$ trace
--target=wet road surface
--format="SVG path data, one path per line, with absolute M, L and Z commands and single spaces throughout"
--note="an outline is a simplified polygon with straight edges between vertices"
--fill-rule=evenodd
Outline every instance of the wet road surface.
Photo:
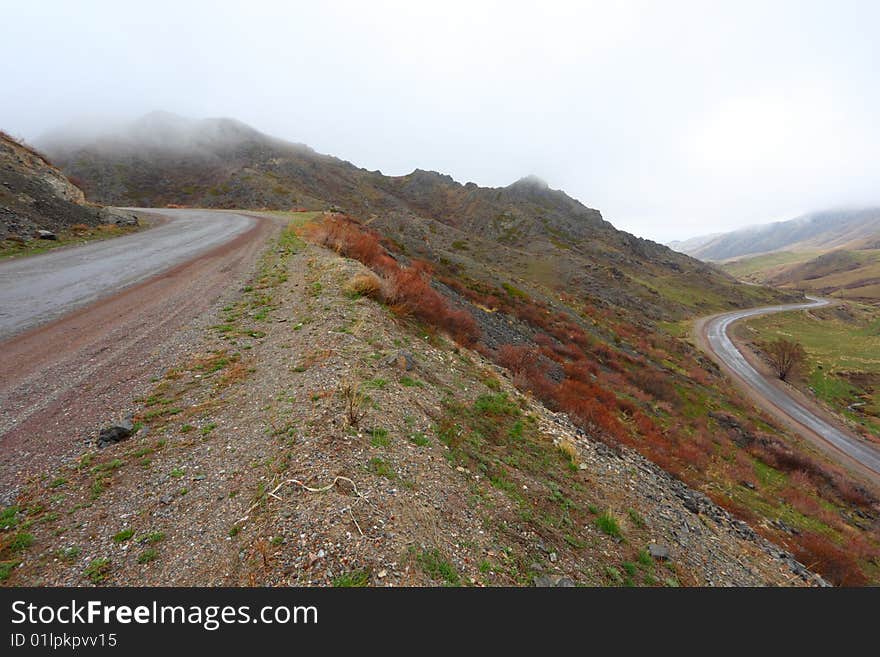
M 144 280 L 229 241 L 251 228 L 255 219 L 235 213 L 197 210 L 162 209 L 149 212 L 166 217 L 167 221 L 155 227 L 133 234 L 0 263 L 0 340 L 42 324 L 119 290 Z
M 795 423 L 811 432 L 876 475 L 880 475 L 880 450 L 854 435 L 832 425 L 783 390 L 772 384 L 751 365 L 729 337 L 728 330 L 733 323 L 743 319 L 774 313 L 819 308 L 829 304 L 828 300 L 809 297 L 809 303 L 772 306 L 731 312 L 711 318 L 705 324 L 703 330 L 710 350 L 720 360 L 746 385 Z

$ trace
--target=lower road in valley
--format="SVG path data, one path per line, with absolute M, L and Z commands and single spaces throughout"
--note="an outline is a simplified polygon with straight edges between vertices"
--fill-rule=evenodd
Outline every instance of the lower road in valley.
M 214 320 L 220 298 L 248 277 L 270 236 L 278 230 L 281 222 L 229 211 L 155 209 L 138 211 L 158 219 L 153 228 L 121 237 L 0 263 L 0 353 L 3 359 L 0 380 L 0 503 L 9 503 L 17 485 L 30 475 L 42 472 L 83 451 L 83 443 L 101 427 L 130 413 L 134 399 L 151 389 L 151 378 L 159 376 L 193 350 L 202 329 Z
M 756 308 L 725 313 L 700 320 L 696 327 L 698 342 L 739 383 L 766 409 L 797 430 L 802 436 L 848 464 L 853 465 L 876 481 L 880 475 L 880 449 L 826 418 L 806 399 L 800 399 L 783 385 L 758 371 L 735 344 L 729 335 L 731 324 L 744 319 L 773 313 L 808 310 L 828 305 L 828 300 L 808 296 L 809 302 Z

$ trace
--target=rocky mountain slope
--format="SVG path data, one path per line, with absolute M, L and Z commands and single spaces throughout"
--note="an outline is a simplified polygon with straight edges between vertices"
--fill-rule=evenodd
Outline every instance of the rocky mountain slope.
M 584 570 L 596 556 L 591 527 L 608 536 L 638 530 L 651 505 L 633 502 L 632 511 L 603 513 L 604 501 L 624 492 L 608 488 L 598 503 L 588 497 L 599 476 L 571 487 L 541 479 L 551 461 L 525 412 L 537 417 L 546 410 L 613 450 L 631 450 L 646 458 L 839 585 L 880 581 L 880 512 L 877 495 L 754 407 L 688 340 L 691 317 L 733 307 L 781 301 L 800 296 L 740 283 L 714 267 L 615 229 L 600 213 L 530 177 L 503 188 L 487 189 L 424 170 L 393 178 L 259 134 L 230 120 L 195 122 L 160 115 L 148 121 L 171 122 L 175 141 L 196 144 L 186 150 L 136 137 L 136 131 L 52 149 L 66 169 L 83 177 L 88 195 L 121 203 L 174 203 L 336 209 L 330 213 L 287 212 L 302 237 L 327 252 L 306 247 L 308 276 L 277 264 L 248 287 L 248 301 L 228 307 L 216 327 L 231 353 L 189 366 L 193 387 L 210 369 L 229 370 L 214 392 L 247 375 L 250 365 L 235 366 L 267 335 L 276 334 L 279 345 L 293 345 L 297 360 L 286 369 L 281 358 L 271 358 L 275 401 L 287 400 L 283 419 L 269 414 L 228 420 L 232 433 L 263 422 L 270 434 L 294 439 L 288 450 L 251 461 L 280 468 L 278 457 L 301 459 L 295 469 L 310 474 L 328 455 L 352 452 L 352 460 L 334 462 L 311 480 L 293 477 L 308 488 L 322 488 L 347 472 L 368 473 L 389 480 L 384 491 L 408 489 L 427 465 L 406 465 L 410 447 L 389 437 L 412 436 L 412 445 L 434 439 L 453 471 L 473 476 L 474 514 L 513 534 L 535 532 L 544 546 L 568 544 Z M 337 293 L 323 295 L 341 285 L 345 298 L 370 310 L 368 335 L 391 331 L 394 350 L 406 348 L 418 363 L 413 338 L 436 346 L 452 339 L 451 358 L 428 358 L 424 370 L 386 375 L 374 366 L 393 356 L 387 340 L 377 338 L 372 353 L 357 361 L 357 372 L 330 376 L 339 349 L 329 345 L 314 353 L 298 338 L 316 321 L 336 345 L 365 330 Z M 188 400 L 175 371 L 164 389 L 150 396 L 141 421 L 159 418 L 173 432 L 187 404 L 194 404 L 193 420 L 179 426 L 188 448 L 198 447 L 192 431 L 214 424 L 199 400 Z M 362 395 L 378 405 L 388 424 L 364 425 L 356 439 L 341 429 L 341 441 L 314 442 L 312 432 L 346 412 L 342 400 Z M 402 574 L 449 571 L 438 559 L 461 574 L 472 558 L 419 538 Z M 492 366 L 506 381 L 477 383 L 457 365 L 478 355 L 479 368 Z M 313 567 L 331 549 L 299 541 L 299 561 L 285 568 Z M 403 415 L 379 402 L 397 375 L 407 397 L 400 397 Z M 81 478 L 79 490 L 114 476 L 90 464 Z M 641 577 L 634 561 L 608 565 L 624 581 Z M 472 516 L 464 514 L 443 530 L 472 537 Z M 384 526 L 368 504 L 371 527 L 358 523 L 365 539 Z M 378 567 L 388 578 L 402 562 L 398 550 Z M 510 383 L 536 405 L 515 411 Z M 285 291 L 293 281 L 292 304 L 274 297 L 275 280 Z M 275 534 L 267 535 L 255 560 L 269 559 Z M 499 511 L 499 493 L 516 506 L 516 519 Z M 682 547 L 693 538 L 693 523 L 677 528 Z M 273 483 L 268 470 L 258 499 L 269 501 Z M 299 522 L 313 522 L 308 506 L 290 510 Z M 330 414 L 312 423 L 308 401 Z M 308 370 L 306 387 L 281 390 Z M 316 275 L 325 269 L 347 279 L 344 283 Z M 206 470 L 219 453 L 215 449 L 198 468 Z M 242 450 L 241 442 L 226 442 L 223 449 Z M 579 452 L 566 438 L 561 451 Z M 538 572 L 522 560 L 517 571 Z M 590 582 L 569 570 L 564 578 Z M 439 402 L 427 387 L 440 385 Z
M 94 225 L 101 223 L 103 219 L 97 207 L 87 204 L 82 191 L 73 184 L 41 154 L 0 131 L 0 241 L 12 236 L 22 239 L 28 239 L 35 236 L 37 230 L 57 231 L 77 224 Z
M 154 113 L 103 137 L 85 140 L 58 132 L 40 143 L 69 175 L 78 177 L 91 200 L 116 205 L 160 206 L 174 204 L 208 207 L 325 209 L 334 206 L 394 233 L 401 244 L 413 251 L 452 251 L 442 258 L 464 265 L 479 252 L 480 268 L 493 263 L 529 282 L 552 283 L 557 289 L 591 296 L 603 303 L 656 319 L 682 316 L 686 313 L 774 300 L 782 297 L 770 291 L 742 286 L 714 268 L 652 242 L 615 229 L 598 212 L 531 176 L 502 188 L 483 188 L 472 183 L 460 184 L 447 175 L 419 170 L 405 176 L 389 177 L 316 152 L 307 147 L 278 140 L 231 119 L 192 120 L 165 113 Z
M 863 209 L 816 212 L 792 219 L 711 236 L 694 238 L 669 245 L 676 250 L 706 261 L 720 261 L 778 251 L 805 252 L 824 252 L 842 248 L 876 248 L 880 237 L 880 208 L 867 208 Z
M 791 556 L 694 490 L 626 447 L 607 447 L 594 431 L 586 432 L 515 387 L 509 371 L 423 325 L 395 320 L 385 306 L 352 290 L 373 274 L 363 264 L 299 240 L 289 230 L 267 253 L 251 280 L 227 295 L 181 362 L 156 376 L 155 387 L 134 406 L 136 435 L 99 450 L 93 441 L 78 458 L 25 484 L 15 504 L 3 510 L 0 532 L 0 575 L 8 585 L 325 585 L 542 586 L 815 585 L 823 582 Z

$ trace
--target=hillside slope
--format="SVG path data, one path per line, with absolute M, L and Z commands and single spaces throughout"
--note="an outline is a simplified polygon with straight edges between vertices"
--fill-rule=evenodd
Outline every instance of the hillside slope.
M 622 308 L 639 318 L 666 319 L 744 305 L 783 300 L 786 295 L 738 284 L 718 270 L 652 242 L 615 229 L 600 213 L 531 176 L 502 188 L 482 188 L 472 183 L 461 184 L 442 174 L 419 170 L 405 176 L 389 177 L 316 152 L 307 147 L 278 140 L 230 119 L 191 120 L 164 113 L 154 113 L 113 134 L 87 141 L 57 133 L 41 143 L 67 173 L 81 179 L 90 200 L 119 205 L 157 206 L 175 204 L 208 207 L 325 209 L 333 205 L 384 230 L 411 252 L 427 251 L 462 266 L 479 254 L 479 268 L 496 267 L 521 278 L 524 284 L 550 285 L 558 292 L 589 296 L 605 306 Z
M 727 233 L 675 242 L 670 245 L 678 251 L 706 261 L 720 261 L 778 251 L 803 252 L 823 252 L 843 248 L 875 248 L 880 236 L 880 208 L 816 212 L 789 220 L 747 228 Z
M 0 241 L 12 236 L 23 239 L 33 237 L 38 229 L 54 231 L 77 224 L 95 225 L 101 222 L 101 216 L 97 208 L 87 204 L 82 191 L 70 182 L 63 174 L 38 152 L 0 132 Z
M 615 229 L 598 212 L 530 177 L 503 188 L 486 189 L 426 170 L 391 178 L 245 130 L 243 138 L 223 141 L 212 154 L 187 155 L 166 147 L 149 151 L 107 142 L 79 146 L 66 166 L 105 169 L 122 191 L 144 176 L 157 181 L 165 202 L 245 203 L 343 209 L 353 214 L 292 212 L 285 216 L 305 223 L 303 238 L 360 262 L 371 271 L 346 269 L 345 293 L 351 300 L 379 302 L 381 311 L 369 329 L 378 332 L 389 315 L 421 341 L 455 340 L 458 355 L 474 353 L 501 368 L 515 388 L 553 413 L 565 414 L 578 430 L 618 450 L 634 450 L 794 554 L 835 583 L 852 584 L 880 581 L 880 519 L 877 496 L 819 453 L 754 408 L 688 341 L 689 317 L 734 307 L 778 301 L 797 296 L 738 283 L 712 266 Z M 556 535 L 578 551 L 587 537 L 580 534 L 581 523 L 615 527 L 580 491 L 560 490 L 567 515 L 545 512 L 543 498 L 530 499 L 533 484 L 507 469 L 531 467 L 540 453 L 518 447 L 525 423 L 503 399 L 471 398 L 479 390 L 456 368 L 453 383 L 464 396 L 451 391 L 435 413 L 416 405 L 408 414 L 416 421 L 425 412 L 451 466 L 476 474 L 519 506 L 522 522 L 536 522 L 540 536 Z M 317 320 L 314 314 L 275 301 L 269 283 L 260 283 L 249 302 L 227 314 L 216 327 L 239 357 L 264 335 L 276 332 L 270 317 L 292 326 L 291 341 Z M 294 407 L 268 425 L 282 434 L 307 422 L 307 398 L 316 404 L 345 395 L 325 363 L 332 361 L 337 348 L 328 347 L 287 370 L 276 357 L 271 375 L 280 382 L 314 368 L 313 383 L 284 396 Z M 344 342 L 360 330 L 336 295 L 317 308 L 331 314 L 333 342 Z M 357 387 L 374 402 L 392 381 L 367 362 Z M 144 415 L 179 420 L 175 395 L 156 394 Z M 231 182 L 214 193 L 181 187 L 182 180 L 221 173 Z M 396 482 L 382 453 L 360 452 L 362 468 Z M 297 294 L 325 298 L 327 279 L 312 278 L 299 282 Z M 388 447 L 390 427 L 361 436 L 375 449 Z M 438 369 L 457 367 L 455 358 L 435 362 L 426 375 L 446 380 Z M 422 375 L 401 374 L 402 388 L 421 388 Z M 477 503 L 478 513 L 495 518 L 497 505 Z M 372 360 L 391 356 L 378 340 Z M 240 124 L 230 122 L 223 134 L 243 132 Z M 109 189 L 98 175 L 87 185 Z M 577 520 L 585 505 L 598 513 Z M 285 205 L 265 194 L 288 194 Z M 633 525 L 645 511 L 634 506 Z M 280 285 L 293 275 L 279 271 Z M 687 541 L 692 529 L 676 529 Z M 402 336 L 391 344 L 410 347 Z M 286 306 L 290 315 L 272 315 Z M 242 420 L 231 427 L 255 426 Z M 483 384 L 498 393 L 496 382 Z
M 140 430 L 130 440 L 99 450 L 90 445 L 76 460 L 25 485 L 14 506 L 4 509 L 0 543 L 0 577 L 9 585 L 414 585 L 541 586 L 814 585 L 821 582 L 782 549 L 628 448 L 607 448 L 595 431 L 586 432 L 516 389 L 506 370 L 424 326 L 396 316 L 378 302 L 353 292 L 351 283 L 371 276 L 367 267 L 324 248 L 302 243 L 289 231 L 266 254 L 249 285 L 229 294 L 188 358 L 157 377 L 155 388 L 132 408 Z

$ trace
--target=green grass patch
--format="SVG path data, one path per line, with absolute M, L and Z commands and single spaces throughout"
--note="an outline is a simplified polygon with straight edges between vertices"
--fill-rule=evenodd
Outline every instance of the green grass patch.
M 396 474 L 393 468 L 389 463 L 378 457 L 370 458 L 368 465 L 370 471 L 376 475 L 390 479 L 396 479 Z
M 92 584 L 98 584 L 107 579 L 109 576 L 111 565 L 109 558 L 97 558 L 92 560 L 83 572 L 84 576 L 91 581 Z
M 597 517 L 594 522 L 597 528 L 602 532 L 609 536 L 616 538 L 621 538 L 622 536 L 621 530 L 618 522 L 615 516 L 610 512 L 606 511 Z
M 130 528 L 125 528 L 127 529 L 122 530 L 113 536 L 112 540 L 117 543 L 121 543 L 129 540 L 134 534 L 134 530 Z
M 423 572 L 432 579 L 437 581 L 441 581 L 448 585 L 459 586 L 461 579 L 459 574 L 453 565 L 447 560 L 443 556 L 438 549 L 434 548 L 433 549 L 420 551 L 416 555 L 416 561 Z
M 12 505 L 4 508 L 0 514 L 0 529 L 8 529 L 17 526 L 19 521 L 17 517 L 22 508 L 16 505 Z
M 422 432 L 417 431 L 412 433 L 409 438 L 411 442 L 420 447 L 422 447 L 430 445 L 430 440 L 427 435 Z
M 333 586 L 338 588 L 359 587 L 365 587 L 369 585 L 370 577 L 370 571 L 366 568 L 345 573 L 332 580 Z
M 14 568 L 20 564 L 21 562 L 17 560 L 6 560 L 4 561 L 0 561 L 0 581 L 4 581 L 9 578 Z
M 138 557 L 137 562 L 140 564 L 145 564 L 150 562 L 154 560 L 158 557 L 158 550 L 152 548 L 148 548 L 141 553 Z
M 371 437 L 371 446 L 379 448 L 385 448 L 390 446 L 391 442 L 388 431 L 386 429 L 379 427 L 369 429 L 369 433 Z
M 28 548 L 33 544 L 35 540 L 32 534 L 25 532 L 20 532 L 15 534 L 6 542 L 4 547 L 6 551 L 13 553 L 20 552 Z

